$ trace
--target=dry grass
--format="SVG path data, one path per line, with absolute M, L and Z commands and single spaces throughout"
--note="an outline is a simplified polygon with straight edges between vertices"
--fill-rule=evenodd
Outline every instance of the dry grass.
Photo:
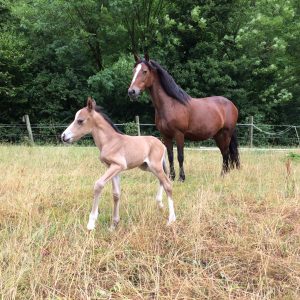
M 186 167 L 187 181 L 183 184 L 174 182 L 174 198 L 178 221 L 170 228 L 166 227 L 167 211 L 162 213 L 156 208 L 155 198 L 157 183 L 151 175 L 138 170 L 122 173 L 121 222 L 117 231 L 111 234 L 107 229 L 111 218 L 112 201 L 110 185 L 105 188 L 100 206 L 100 216 L 95 232 L 87 233 L 86 226 L 92 201 L 92 186 L 104 169 L 98 161 L 98 153 L 95 148 L 65 147 L 44 147 L 0 146 L 1 181 L 0 186 L 0 294 L 3 299 L 202 299 L 300 299 L 300 199 L 299 182 L 295 180 L 300 177 L 300 162 L 291 161 L 289 176 L 286 170 L 286 153 L 241 152 L 242 170 L 232 172 L 223 179 L 219 177 L 221 159 L 218 152 L 186 151 Z

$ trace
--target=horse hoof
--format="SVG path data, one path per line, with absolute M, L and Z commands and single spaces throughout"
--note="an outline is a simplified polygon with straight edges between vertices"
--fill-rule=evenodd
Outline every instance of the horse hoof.
M 172 172 L 172 170 L 169 174 L 169 178 L 173 181 L 174 181 L 176 176 L 175 172 Z
M 185 181 L 185 177 L 180 177 L 178 180 L 178 181 L 183 183 Z

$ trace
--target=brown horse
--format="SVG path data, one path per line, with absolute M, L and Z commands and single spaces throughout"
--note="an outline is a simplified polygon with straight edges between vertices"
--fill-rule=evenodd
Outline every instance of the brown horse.
M 238 110 L 232 102 L 224 97 L 220 96 L 216 96 L 204 98 L 193 98 L 189 95 L 177 85 L 171 75 L 156 62 L 150 59 L 146 53 L 144 60 L 135 55 L 136 62 L 134 66 L 133 78 L 128 91 L 129 98 L 136 100 L 142 91 L 147 90 L 150 94 L 155 110 L 155 122 L 157 127 L 161 134 L 167 149 L 170 166 L 170 176 L 174 181 L 175 175 L 173 153 L 173 139 L 175 138 L 177 147 L 178 159 L 180 170 L 179 181 L 185 181 L 185 175 L 183 166 L 184 156 L 184 138 L 194 141 L 200 141 L 213 138 L 223 155 L 222 176 L 232 168 L 240 168 L 237 138 L 235 129 L 238 116 Z
M 74 120 L 62 134 L 61 138 L 64 143 L 71 143 L 79 139 L 85 135 L 91 133 L 96 144 L 100 151 L 100 159 L 107 167 L 106 171 L 95 184 L 94 189 L 94 200 L 87 227 L 89 230 L 93 230 L 98 216 L 98 207 L 100 194 L 105 184 L 112 179 L 113 194 L 114 204 L 112 230 L 116 227 L 119 221 L 120 182 L 119 173 L 125 170 L 131 169 L 138 167 L 143 170 L 152 172 L 158 179 L 160 184 L 156 198 L 159 207 L 163 208 L 162 199 L 163 188 L 168 196 L 169 214 L 168 225 L 176 220 L 173 204 L 171 183 L 165 172 L 165 156 L 166 148 L 159 139 L 151 136 L 129 136 L 121 133 L 95 103 L 93 99 L 89 97 L 87 102 L 87 106 L 76 113 Z

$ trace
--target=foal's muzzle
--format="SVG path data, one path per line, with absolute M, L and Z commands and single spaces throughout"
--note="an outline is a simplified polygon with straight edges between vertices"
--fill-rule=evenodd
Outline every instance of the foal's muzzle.
M 67 137 L 65 133 L 62 133 L 61 138 L 62 142 L 65 143 L 71 143 L 72 142 L 72 138 L 71 137 Z

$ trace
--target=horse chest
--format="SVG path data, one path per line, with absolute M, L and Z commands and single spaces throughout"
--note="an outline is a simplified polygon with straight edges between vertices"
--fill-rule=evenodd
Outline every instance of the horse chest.
M 173 131 L 174 130 L 168 121 L 160 119 L 159 119 L 155 121 L 156 125 L 156 126 L 159 131 L 164 134 L 171 134 Z

